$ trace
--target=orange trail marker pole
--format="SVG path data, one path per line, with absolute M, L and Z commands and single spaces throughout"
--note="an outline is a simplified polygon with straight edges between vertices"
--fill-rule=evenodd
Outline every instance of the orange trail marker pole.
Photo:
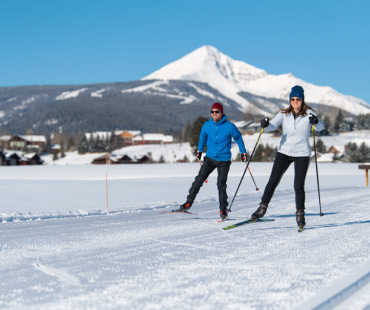
M 108 208 L 108 175 L 107 173 L 108 165 L 107 154 L 106 156 L 106 200 L 107 210 Z

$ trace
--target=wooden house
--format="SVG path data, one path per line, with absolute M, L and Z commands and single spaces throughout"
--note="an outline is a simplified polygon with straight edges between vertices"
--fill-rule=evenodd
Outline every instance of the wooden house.
M 11 135 L 3 135 L 5 136 L 0 136 L 0 149 L 4 150 L 9 149 L 9 140 L 11 139 Z
M 146 163 L 150 162 L 151 158 L 147 155 L 145 155 L 136 161 L 138 162 L 136 163 Z
M 93 164 L 101 164 L 99 165 L 106 164 L 117 164 L 120 162 L 117 159 L 111 156 L 106 154 L 107 155 L 103 155 L 96 158 L 90 163 Z
M 10 138 L 8 142 L 9 148 L 11 150 L 22 150 L 20 151 L 32 150 L 36 152 L 43 152 L 44 148 L 45 150 L 46 140 L 45 136 L 39 135 L 15 135 Z
M 21 161 L 26 165 L 42 165 L 44 161 L 41 158 L 37 153 L 30 153 L 28 154 L 24 154 L 21 156 L 27 160 L 28 161 Z
M 10 153 L 6 153 L 6 155 L 5 159 L 6 165 L 11 166 L 15 166 L 20 165 L 25 162 L 24 161 L 21 156 L 16 153 L 17 152 L 14 152 Z
M 119 162 L 122 164 L 126 164 L 133 163 L 133 159 L 127 155 L 123 155 L 120 159 L 119 157 Z
M 173 136 L 156 133 L 149 133 L 147 134 L 139 135 L 133 138 L 133 141 L 134 145 L 138 145 L 157 144 L 172 144 L 174 139 L 173 140 Z

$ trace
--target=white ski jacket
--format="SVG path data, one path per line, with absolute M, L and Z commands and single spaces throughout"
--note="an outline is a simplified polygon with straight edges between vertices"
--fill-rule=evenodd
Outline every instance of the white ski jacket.
M 280 112 L 270 121 L 268 126 L 264 129 L 268 132 L 273 131 L 278 128 L 281 123 L 282 123 L 283 130 L 282 137 L 278 151 L 283 154 L 294 157 L 302 157 L 311 155 L 311 150 L 309 142 L 309 138 L 312 131 L 312 126 L 309 120 L 310 114 L 311 113 L 317 116 L 312 110 L 308 109 L 307 111 L 307 115 L 294 117 L 292 113 L 288 114 Z M 317 131 L 320 131 L 324 129 L 324 125 L 320 118 L 318 124 L 314 125 L 314 129 Z

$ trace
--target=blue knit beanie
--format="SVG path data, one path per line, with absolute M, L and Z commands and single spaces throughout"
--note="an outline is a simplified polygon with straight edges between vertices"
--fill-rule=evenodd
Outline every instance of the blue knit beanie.
M 304 91 L 302 87 L 297 85 L 298 86 L 294 86 L 291 90 L 291 92 L 289 98 L 290 100 L 293 97 L 297 97 L 302 99 L 304 102 Z

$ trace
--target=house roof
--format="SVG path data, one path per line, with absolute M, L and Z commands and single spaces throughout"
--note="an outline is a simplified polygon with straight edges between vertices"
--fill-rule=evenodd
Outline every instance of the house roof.
M 134 137 L 134 135 L 127 131 L 122 132 L 119 136 L 124 137 Z
M 22 137 L 21 138 L 30 142 L 45 142 L 46 144 L 46 140 L 45 136 L 39 135 L 18 135 L 18 137 Z
M 29 159 L 23 156 L 20 152 L 14 151 L 10 152 L 6 152 L 4 153 L 6 157 L 6 159 L 10 159 L 10 158 L 15 156 L 19 158 L 19 159 L 24 161 L 28 161 Z
M 8 141 L 10 140 L 12 136 L 10 135 L 2 135 L 4 136 L 0 136 L 0 141 L 5 141 L 3 142 Z
M 140 140 L 149 141 L 158 141 L 169 142 L 173 142 L 173 136 L 169 135 L 166 135 L 158 133 L 147 133 L 149 134 L 144 134 L 141 136 L 137 136 L 132 139 L 135 141 L 142 141 Z

